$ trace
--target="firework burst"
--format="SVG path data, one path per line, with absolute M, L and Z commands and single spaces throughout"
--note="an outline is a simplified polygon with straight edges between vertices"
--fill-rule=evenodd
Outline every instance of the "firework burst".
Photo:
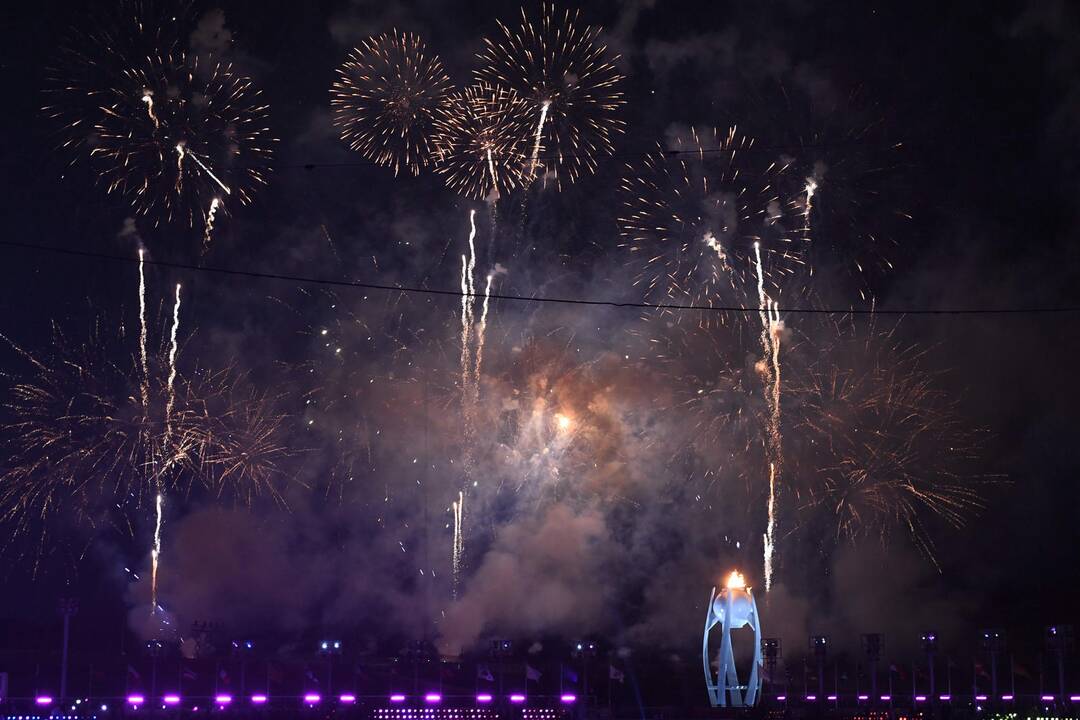
M 85 41 L 64 52 L 50 80 L 45 113 L 63 126 L 63 149 L 71 154 L 73 162 L 88 162 L 107 191 L 129 200 L 134 212 L 154 222 L 211 223 L 212 215 L 231 205 L 248 205 L 257 189 L 266 184 L 275 143 L 267 124 L 268 106 L 251 80 L 234 72 L 230 64 L 204 61 L 185 52 L 177 39 L 177 22 L 137 10 L 120 19 L 119 26 L 87 35 Z
M 898 340 L 896 328 L 880 333 L 872 326 L 859 329 L 851 319 L 842 321 L 830 348 L 808 348 L 813 360 L 788 384 L 790 441 L 795 446 L 788 456 L 795 466 L 788 475 L 794 479 L 801 514 L 818 515 L 835 540 L 855 540 L 874 535 L 885 541 L 896 528 L 905 531 L 928 558 L 934 558 L 932 541 L 923 519 L 933 517 L 955 527 L 962 526 L 969 515 L 981 506 L 980 479 L 969 472 L 979 453 L 981 434 L 966 427 L 957 413 L 957 402 L 939 387 L 939 377 L 922 369 L 923 352 Z
M 5 404 L 2 440 L 8 458 L 0 482 L 0 517 L 13 527 L 12 539 L 34 534 L 33 553 L 38 558 L 54 544 L 71 539 L 58 537 L 72 526 L 87 536 L 109 528 L 134 534 L 133 513 L 150 507 L 160 482 L 183 475 L 190 467 L 195 441 L 184 428 L 177 428 L 165 438 L 163 415 L 148 413 L 140 397 L 141 374 L 133 357 L 128 364 L 108 359 L 122 355 L 125 328 L 97 319 L 86 342 L 70 342 L 55 324 L 47 351 L 37 356 L 3 338 L 25 364 L 25 373 L 8 375 L 10 387 Z M 162 369 L 167 363 L 164 346 L 151 357 L 152 367 Z M 152 399 L 162 396 L 161 387 L 153 387 Z M 162 471 L 167 463 L 171 469 L 167 474 Z
M 756 163 L 751 153 L 755 141 L 732 129 L 701 134 L 695 131 L 673 137 L 668 149 L 661 148 L 645 157 L 642 168 L 628 164 L 620 186 L 623 204 L 620 220 L 621 246 L 630 252 L 635 272 L 634 284 L 642 288 L 650 302 L 718 307 L 758 305 L 758 251 L 761 255 L 762 291 L 775 298 L 802 266 L 807 245 L 803 219 L 795 206 L 780 194 L 776 180 L 788 170 L 782 162 Z M 705 327 L 726 319 L 724 314 L 703 312 L 697 319 Z M 685 312 L 674 317 L 694 317 Z
M 526 179 L 523 169 L 522 142 L 527 124 L 522 111 L 526 106 L 513 92 L 480 82 L 449 98 L 440 108 L 435 122 L 436 172 L 442 176 L 448 187 L 464 197 L 478 200 L 497 199 L 502 193 L 521 186 Z
M 543 3 L 539 21 L 530 20 L 522 8 L 520 28 L 512 29 L 500 21 L 497 39 L 485 38 L 477 78 L 513 92 L 526 103 L 535 126 L 533 152 L 529 165 L 532 176 L 541 164 L 552 174 L 558 186 L 576 181 L 580 176 L 594 172 L 599 158 L 613 153 L 613 138 L 625 131 L 625 123 L 617 117 L 625 101 L 620 87 L 623 79 L 607 49 L 599 40 L 600 28 L 580 24 L 579 11 L 558 13 L 553 4 Z
M 343 139 L 350 147 L 374 163 L 391 168 L 396 176 L 402 169 L 416 175 L 433 160 L 432 134 L 436 110 L 451 90 L 451 84 L 438 57 L 428 52 L 422 40 L 416 34 L 394 31 L 369 38 L 353 50 L 337 71 L 338 76 L 331 88 L 331 103 L 335 122 Z

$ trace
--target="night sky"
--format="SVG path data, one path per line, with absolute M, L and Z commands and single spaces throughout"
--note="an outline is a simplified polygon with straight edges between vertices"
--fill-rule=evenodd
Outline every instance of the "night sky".
M 625 132 L 594 174 L 559 189 L 539 183 L 499 199 L 494 239 L 488 204 L 458 198 L 431 172 L 396 176 L 346 148 L 331 121 L 329 90 L 336 68 L 356 43 L 396 27 L 421 34 L 458 88 L 469 84 L 483 38 L 521 19 L 511 3 L 253 2 L 194 3 L 184 40 L 193 52 L 212 53 L 263 89 L 277 146 L 268 186 L 220 220 L 204 256 L 201 225 L 134 223 L 128 202 L 96 185 L 91 166 L 56 148 L 62 130 L 39 110 L 62 45 L 86 41 L 71 30 L 103 22 L 95 2 L 17 3 L 5 7 L 0 57 L 4 241 L 134 258 L 141 241 L 152 261 L 309 278 L 456 291 L 472 208 L 477 211 L 481 279 L 490 268 L 500 295 L 647 302 L 638 259 L 619 246 L 620 180 L 657 146 L 693 128 L 737 127 L 758 140 L 760 155 L 828 166 L 816 199 L 812 291 L 779 292 L 786 307 L 887 310 L 1067 308 L 1079 306 L 1076 250 L 1080 97 L 1080 13 L 1067 2 L 996 3 L 598 2 L 581 6 L 581 23 L 596 24 L 623 74 Z M 227 366 L 283 413 L 279 503 L 263 493 L 249 506 L 202 489 L 170 495 L 165 520 L 160 601 L 181 630 L 196 620 L 219 620 L 239 631 L 293 637 L 325 627 L 389 638 L 427 637 L 455 653 L 493 631 L 525 637 L 596 632 L 623 644 L 691 650 L 710 586 L 735 565 L 760 589 L 765 489 L 759 416 L 765 403 L 753 363 L 760 354 L 757 313 L 704 330 L 695 311 L 662 314 L 643 309 L 492 300 L 472 450 L 465 451 L 460 365 L 460 297 L 329 286 L 151 265 L 146 269 L 154 342 L 164 342 L 174 283 L 184 284 L 179 371 L 185 377 Z M 815 473 L 793 391 L 784 423 L 788 491 L 781 490 L 778 568 L 765 622 L 799 648 L 808 630 L 854 645 L 860 632 L 881 630 L 896 649 L 915 648 L 918 630 L 936 626 L 954 647 L 967 647 L 977 627 L 1008 627 L 1018 647 L 1037 647 L 1047 623 L 1074 621 L 1080 595 L 1075 374 L 1077 312 L 949 315 L 785 315 L 784 355 L 793 389 L 827 352 L 832 364 L 864 371 L 870 363 L 837 333 L 889 333 L 896 348 L 918 348 L 918 369 L 979 445 L 962 470 L 985 504 L 958 529 L 925 516 L 937 567 L 901 528 L 838 541 L 800 497 Z M 5 549 L 0 620 L 52 626 L 55 598 L 72 592 L 105 630 L 83 630 L 93 642 L 114 643 L 123 624 L 145 638 L 162 632 L 146 624 L 152 507 L 144 497 L 129 532 L 101 531 L 93 541 L 60 510 L 44 557 L 18 536 Z M 48 351 L 51 322 L 82 343 L 95 319 L 126 330 L 126 341 L 105 350 L 120 365 L 136 353 L 138 269 L 133 263 L 0 245 L 0 333 L 32 354 Z M 710 408 L 679 403 L 689 389 L 716 376 L 740 388 L 738 419 L 711 435 L 695 425 Z M 455 601 L 451 600 L 451 503 L 465 482 L 465 558 Z M 28 365 L 7 343 L 0 350 L 5 410 Z M 575 418 L 569 441 L 528 430 L 539 409 Z M 892 269 L 853 272 L 854 261 L 886 257 Z

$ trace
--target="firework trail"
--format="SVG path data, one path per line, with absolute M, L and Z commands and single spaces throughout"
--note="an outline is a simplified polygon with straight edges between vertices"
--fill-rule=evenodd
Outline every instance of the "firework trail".
M 204 240 L 202 250 L 203 255 L 208 251 L 213 231 L 215 217 L 221 203 L 220 198 L 214 197 L 212 200 L 207 213 L 204 234 Z
M 173 433 L 172 418 L 176 400 L 175 389 L 175 383 L 177 374 L 176 365 L 176 360 L 178 349 L 178 342 L 179 314 L 181 302 L 181 286 L 178 282 L 175 289 L 175 297 L 170 334 L 170 343 L 168 359 L 169 369 L 166 388 L 167 396 L 165 411 L 165 431 L 164 448 L 169 448 Z
M 148 412 L 149 398 L 149 376 L 147 346 L 146 297 L 146 290 L 144 268 L 144 261 L 145 251 L 142 247 L 138 249 L 139 264 L 139 284 L 138 288 L 139 296 L 140 340 L 141 383 L 140 387 L 142 404 L 144 415 Z
M 769 494 L 768 498 L 766 531 L 763 538 L 764 552 L 763 574 L 765 581 L 766 594 L 771 588 L 774 569 L 773 565 L 775 554 L 775 533 L 776 529 L 775 514 L 776 488 L 776 469 L 774 464 L 770 462 L 769 471 Z
M 146 103 L 148 116 L 156 129 L 160 128 L 160 123 L 154 111 L 153 98 L 151 91 L 145 89 L 143 94 L 143 102 Z
M 176 286 L 168 359 L 169 370 L 166 387 L 165 426 L 162 446 L 163 466 L 155 469 L 156 500 L 155 505 L 155 526 L 153 544 L 151 554 L 152 562 L 151 585 L 151 613 L 157 612 L 157 591 L 161 552 L 161 533 L 163 513 L 164 489 L 164 474 L 169 471 L 174 459 L 171 455 L 173 435 L 173 414 L 176 400 L 175 387 L 177 373 L 176 368 L 177 342 L 181 296 L 181 286 L 178 282 Z
M 428 53 L 425 44 L 416 34 L 394 31 L 382 35 L 369 37 L 353 50 L 337 71 L 338 78 L 331 87 L 331 102 L 335 124 L 339 127 L 343 141 L 370 161 L 391 168 L 396 176 L 403 168 L 415 176 L 435 158 L 432 131 L 436 113 L 453 87 L 438 57 Z
M 459 491 L 457 500 L 452 505 L 454 527 L 452 543 L 452 568 L 453 586 L 452 591 L 455 598 L 457 594 L 464 551 L 463 526 L 464 508 L 464 491 Z
M 804 210 L 803 214 L 807 227 L 810 227 L 813 204 L 813 199 L 819 185 L 816 177 L 811 176 L 806 178 L 804 193 L 805 197 L 804 204 Z
M 551 103 L 547 100 L 542 103 L 539 118 L 536 129 L 534 142 L 528 174 L 531 179 L 535 177 L 539 156 L 541 149 L 543 128 L 545 124 Z
M 545 165 L 560 187 L 596 170 L 598 158 L 614 153 L 613 137 L 625 131 L 625 123 L 617 117 L 625 101 L 620 87 L 623 79 L 607 49 L 599 39 L 601 29 L 579 24 L 579 11 L 558 13 L 552 3 L 542 3 L 540 20 L 531 20 L 522 8 L 520 27 L 514 30 L 499 21 L 498 39 L 485 38 L 476 78 L 513 92 L 530 106 L 530 118 L 539 115 L 532 157 L 528 165 L 530 180 L 537 169 L 541 143 L 546 151 Z
M 781 428 L 781 377 L 780 348 L 782 329 L 778 304 L 769 298 L 765 290 L 764 272 L 762 267 L 759 242 L 754 244 L 759 304 L 759 316 L 762 322 L 761 341 L 763 357 L 759 365 L 768 399 L 767 442 L 767 457 L 769 465 L 769 492 L 767 504 L 767 528 L 764 539 L 764 576 L 766 592 L 771 589 L 775 554 L 776 501 L 778 489 L 777 480 L 783 454 Z
M 193 152 L 184 148 L 183 144 L 178 144 L 176 148 L 181 160 L 186 156 L 190 156 L 209 178 L 215 183 L 229 196 L 232 192 L 230 188 L 223 183 L 221 179 L 216 176 L 198 156 Z
M 461 320 L 461 368 L 462 400 L 467 435 L 471 432 L 472 366 L 472 337 L 474 329 L 474 316 L 475 294 L 474 273 L 476 261 L 475 240 L 476 233 L 475 212 L 474 208 L 469 214 L 470 230 L 468 241 L 469 255 L 462 255 L 461 291 L 462 295 Z
M 476 338 L 476 345 L 475 362 L 473 382 L 474 395 L 473 402 L 478 402 L 479 389 L 482 367 L 483 354 L 485 342 L 489 304 L 493 278 L 493 274 L 489 273 L 486 278 L 485 292 L 480 321 L 477 327 Z
M 479 376 L 482 353 L 482 329 L 478 338 L 474 366 L 472 347 L 475 329 L 474 322 L 475 290 L 474 274 L 476 261 L 475 238 L 476 234 L 475 208 L 470 211 L 470 232 L 468 240 L 469 256 L 462 255 L 462 266 L 461 289 L 462 293 L 461 338 L 461 361 L 462 409 L 464 424 L 464 443 L 463 462 L 466 484 L 471 473 L 474 452 L 472 446 L 475 439 L 475 416 L 479 393 Z M 459 492 L 459 502 L 454 504 L 455 531 L 452 550 L 453 579 L 455 591 L 459 580 L 460 556 L 463 548 L 462 527 L 463 492 Z M 481 325 L 486 325 L 487 303 L 485 299 Z M 491 281 L 489 276 L 488 289 Z

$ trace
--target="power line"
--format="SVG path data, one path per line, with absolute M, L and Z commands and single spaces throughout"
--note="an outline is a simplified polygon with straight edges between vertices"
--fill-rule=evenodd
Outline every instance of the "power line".
M 455 297 L 485 297 L 479 293 L 466 293 L 454 290 L 302 276 L 223 267 L 193 265 L 188 263 L 143 259 L 144 264 L 168 269 L 305 284 L 426 295 Z M 997 308 L 980 307 L 970 308 L 909 308 L 905 309 L 815 308 L 783 308 L 783 314 L 857 315 L 1016 315 L 1080 313 L 1080 306 L 1033 306 Z M 680 311 L 755 313 L 761 312 L 758 307 L 689 305 L 672 303 L 650 303 L 638 301 L 623 301 L 491 293 L 488 298 L 516 302 Z M 134 257 L 0 239 L 0 247 L 41 252 L 137 265 L 141 260 Z

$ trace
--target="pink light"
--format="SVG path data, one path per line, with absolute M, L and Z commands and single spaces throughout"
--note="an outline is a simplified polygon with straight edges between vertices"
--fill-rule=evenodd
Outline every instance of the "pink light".
M 405 701 L 406 697 L 404 694 L 392 694 L 389 696 L 389 700 L 394 703 L 401 703 Z
M 225 694 L 220 694 L 215 696 L 214 701 L 219 705 L 226 705 L 231 703 L 233 699 L 231 695 Z
M 1070 701 L 1073 702 L 1080 702 L 1080 695 L 1071 695 L 1070 697 Z
M 1041 695 L 1041 700 L 1045 702 L 1050 702 L 1054 701 L 1055 697 L 1054 695 Z
M 817 700 L 817 696 L 815 695 L 806 695 L 805 699 L 810 702 L 812 702 Z
M 163 702 L 167 705 L 176 705 L 180 703 L 182 698 L 177 694 L 168 694 L 163 696 Z
M 858 700 L 861 701 L 865 701 L 869 700 L 869 696 L 867 695 L 858 695 Z
M 975 700 L 978 701 L 986 701 L 988 698 L 988 696 L 984 694 L 980 694 L 975 696 Z
M 562 694 L 560 697 L 560 701 L 563 703 L 574 703 L 577 699 L 576 695 L 572 694 Z
M 252 704 L 261 705 L 267 703 L 268 699 L 267 695 L 263 694 L 256 694 L 252 695 L 250 699 Z
M 837 700 L 837 696 L 835 695 L 831 695 L 827 696 L 827 698 L 828 701 L 835 701 Z
M 779 695 L 776 697 L 777 701 L 784 702 L 788 699 L 786 695 Z
M 520 704 L 525 702 L 526 696 L 522 694 L 512 694 L 508 697 L 511 703 Z
M 352 694 L 342 694 L 339 698 L 339 702 L 347 704 L 355 703 L 356 699 L 356 696 Z
M 949 694 L 944 694 L 939 696 L 939 700 L 944 702 L 948 702 L 951 701 L 951 695 Z
M 1002 701 L 1012 701 L 1015 697 L 1011 694 L 1006 694 L 1001 696 Z
M 492 695 L 484 693 L 486 694 L 478 694 L 476 697 L 476 701 L 480 703 L 490 703 L 493 699 Z
M 880 697 L 881 701 L 890 701 L 891 699 L 891 695 L 881 695 Z
M 49 696 L 37 696 L 35 699 L 35 703 L 40 706 L 47 706 L 52 704 L 53 698 Z
M 918 702 L 925 702 L 927 699 L 925 695 L 916 695 L 915 697 L 915 701 Z
M 139 705 L 145 702 L 145 697 L 142 695 L 137 695 L 127 695 L 127 702 L 132 705 Z
M 424 697 L 425 702 L 430 703 L 439 703 L 442 699 L 442 695 L 438 693 L 432 692 L 428 692 Z
M 321 695 L 314 693 L 308 693 L 303 696 L 304 703 L 312 705 L 317 704 L 321 701 Z

